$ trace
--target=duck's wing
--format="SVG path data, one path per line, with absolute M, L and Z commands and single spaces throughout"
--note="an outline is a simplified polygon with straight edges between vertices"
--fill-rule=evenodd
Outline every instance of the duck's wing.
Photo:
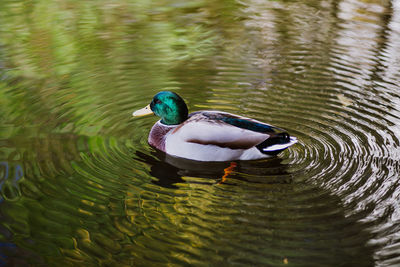
M 202 111 L 190 114 L 189 119 L 172 131 L 171 137 L 188 142 L 206 145 L 213 145 L 235 149 L 247 149 L 264 143 L 269 146 L 277 143 L 276 141 L 277 137 L 282 138 L 280 129 L 258 121 L 228 113 L 213 111 Z
M 217 111 L 198 111 L 200 112 L 195 112 L 189 115 L 197 116 L 200 115 L 206 120 L 217 122 L 220 122 L 243 129 L 261 133 L 268 134 L 275 133 L 284 132 L 284 130 L 274 126 L 249 118 L 225 112 Z

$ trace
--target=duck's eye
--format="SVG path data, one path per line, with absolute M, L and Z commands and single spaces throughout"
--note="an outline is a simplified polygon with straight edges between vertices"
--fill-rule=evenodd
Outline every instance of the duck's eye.
M 162 103 L 161 100 L 157 99 L 155 100 L 155 104 L 161 104 Z

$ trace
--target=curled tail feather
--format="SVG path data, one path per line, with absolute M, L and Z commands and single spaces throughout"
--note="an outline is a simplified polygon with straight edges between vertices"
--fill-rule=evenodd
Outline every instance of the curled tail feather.
M 297 143 L 297 138 L 289 135 L 288 133 L 283 132 L 270 137 L 261 143 L 256 146 L 258 150 L 262 153 L 270 155 L 275 155 L 287 148 Z

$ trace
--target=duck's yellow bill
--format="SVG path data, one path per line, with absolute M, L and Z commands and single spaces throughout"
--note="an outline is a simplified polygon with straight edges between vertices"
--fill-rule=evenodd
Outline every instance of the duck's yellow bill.
M 136 117 L 143 116 L 151 114 L 153 114 L 153 112 L 150 107 L 150 105 L 147 105 L 147 106 L 134 112 L 133 113 L 132 115 Z

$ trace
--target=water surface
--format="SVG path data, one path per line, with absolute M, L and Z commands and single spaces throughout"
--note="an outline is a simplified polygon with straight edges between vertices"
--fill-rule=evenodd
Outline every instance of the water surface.
M 339 1 L 140 1 L 26 1 L 6 0 L 0 4 L 0 266 L 156 266 L 160 265 L 317 266 L 395 266 L 400 264 L 399 162 L 400 154 L 400 1 L 349 0 Z M 153 95 L 161 90 L 174 90 L 185 99 L 190 110 L 216 109 L 248 116 L 284 128 L 300 142 L 272 159 L 239 163 L 223 182 L 224 169 L 231 163 L 202 163 L 172 158 L 158 153 L 147 144 L 147 135 L 156 117 L 132 118 L 131 112 L 149 103 Z

